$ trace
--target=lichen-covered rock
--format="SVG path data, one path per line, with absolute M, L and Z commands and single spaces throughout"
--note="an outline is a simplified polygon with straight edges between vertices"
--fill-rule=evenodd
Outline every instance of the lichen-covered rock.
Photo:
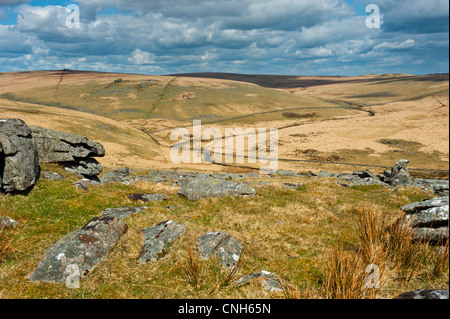
M 412 231 L 412 237 L 414 241 L 418 241 L 427 242 L 434 244 L 445 244 L 448 240 L 449 232 L 449 228 L 447 227 L 431 228 L 424 227 L 422 228 L 413 228 Z
M 241 277 L 234 282 L 234 285 L 238 287 L 258 281 L 262 283 L 263 288 L 271 292 L 280 292 L 284 291 L 289 284 L 285 281 L 276 277 L 273 273 L 263 270 L 262 271 Z
M 40 170 L 38 158 L 38 153 L 36 143 L 32 136 L 30 128 L 20 119 L 0 119 L 0 191 L 8 193 L 25 191 L 34 186 L 40 175 Z
M 97 185 L 99 184 L 98 177 L 97 179 L 95 175 L 94 177 L 88 178 L 82 178 L 82 179 L 75 182 L 71 185 L 75 185 L 78 188 L 82 190 L 87 191 L 89 186 L 93 185 Z
M 194 178 L 184 178 L 181 182 L 178 194 L 184 196 L 190 200 L 199 200 L 203 198 L 214 197 L 218 197 L 230 195 L 235 196 L 249 196 L 255 194 L 255 189 L 248 185 L 243 183 L 230 181 L 219 178 L 214 178 L 209 176 L 201 175 Z
M 2 229 L 12 228 L 16 228 L 19 224 L 20 223 L 8 217 L 2 216 L 0 216 L 0 231 L 4 230 Z
M 418 186 L 427 187 L 431 188 L 437 196 L 449 196 L 449 181 L 447 180 L 443 180 L 425 179 L 417 178 L 416 177 L 415 182 Z
M 102 216 L 107 217 L 112 217 L 122 219 L 126 218 L 134 214 L 139 213 L 144 211 L 149 208 L 147 206 L 144 206 L 140 207 L 129 207 L 111 208 L 105 209 L 105 210 L 101 212 Z
M 406 219 L 411 222 L 412 227 L 439 227 L 448 225 L 449 219 L 449 205 L 447 205 L 429 208 L 421 211 L 418 213 L 406 215 Z
M 448 206 L 449 204 L 449 197 L 445 196 L 441 197 L 438 197 L 420 202 L 417 202 L 409 204 L 405 206 L 401 207 L 401 210 L 408 214 L 414 214 L 428 209 L 437 207 Z
M 373 173 L 369 170 L 365 170 L 363 171 L 356 171 L 352 173 L 344 173 L 335 175 L 339 181 L 343 181 L 345 183 L 337 182 L 341 186 L 347 187 L 361 185 L 378 185 L 387 186 L 388 184 L 381 178 Z
M 406 159 L 402 159 L 397 162 L 393 167 L 389 178 L 389 184 L 393 186 L 407 186 L 414 185 L 414 180 L 411 176 L 408 170 L 407 165 L 410 161 Z
M 81 175 L 85 177 L 93 177 L 99 175 L 102 171 L 102 165 L 96 160 L 92 158 L 85 158 L 87 159 L 82 159 L 75 162 L 69 162 L 63 163 L 65 166 L 66 171 L 70 172 L 71 173 Z
M 223 232 L 217 231 L 219 232 L 209 232 L 201 236 L 198 241 L 198 246 L 202 259 L 209 259 L 213 254 L 217 256 L 224 267 L 225 267 L 229 270 L 233 269 L 237 264 L 241 256 L 242 251 L 243 247 L 240 241 L 234 238 Z
M 111 183 L 121 183 L 129 185 L 134 184 L 134 178 L 131 176 L 129 168 L 125 167 L 121 167 L 112 171 L 104 173 L 101 177 L 100 179 L 102 184 Z
M 47 180 L 57 181 L 61 181 L 65 180 L 64 176 L 55 172 L 43 171 L 41 171 L 41 178 Z
M 301 175 L 300 173 L 288 170 L 278 170 L 275 174 L 282 177 L 300 177 Z
M 439 197 L 419 202 L 412 203 L 401 208 L 405 213 L 405 217 L 398 221 L 402 223 L 405 223 L 412 228 L 412 236 L 415 241 L 423 241 L 433 243 L 439 243 L 444 244 L 448 239 L 449 207 L 449 197 Z
M 68 275 L 66 272 L 67 267 L 72 265 L 79 268 L 80 277 L 83 277 L 97 267 L 100 262 L 105 259 L 108 254 L 118 242 L 120 238 L 127 230 L 127 225 L 120 219 L 109 217 L 96 217 L 83 227 L 67 235 L 46 250 L 43 259 L 34 272 L 30 275 L 29 279 L 33 281 L 58 282 L 65 282 Z
M 400 294 L 394 297 L 393 299 L 449 299 L 449 291 L 447 290 L 443 290 L 423 289 L 418 289 L 420 290 L 411 291 Z
M 86 137 L 71 133 L 56 131 L 40 127 L 31 127 L 33 136 L 37 144 L 39 155 L 39 159 L 41 163 L 55 163 L 74 162 L 81 158 L 102 157 L 106 154 L 103 146 L 99 143 L 88 140 Z
M 169 220 L 156 225 L 152 227 L 147 228 L 142 231 L 145 237 L 143 246 L 141 249 L 140 257 L 139 258 L 141 262 L 156 261 L 166 255 L 171 244 L 184 234 L 186 231 L 185 227 L 174 222 Z

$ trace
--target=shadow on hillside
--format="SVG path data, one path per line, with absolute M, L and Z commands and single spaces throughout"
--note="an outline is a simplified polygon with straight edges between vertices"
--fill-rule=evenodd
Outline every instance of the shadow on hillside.
M 297 88 L 304 87 L 302 88 L 340 83 L 366 83 L 383 81 L 384 82 L 392 82 L 408 80 L 421 81 L 449 81 L 449 74 L 436 74 L 420 76 L 412 76 L 407 75 L 403 76 L 395 75 L 391 75 L 381 76 L 375 75 L 371 78 L 351 78 L 335 76 L 331 77 L 319 77 L 315 78 L 299 76 L 266 75 L 251 75 L 227 73 L 186 73 L 184 74 L 173 74 L 169 76 L 222 79 L 256 84 L 263 87 L 270 88 L 277 88 L 282 89 Z

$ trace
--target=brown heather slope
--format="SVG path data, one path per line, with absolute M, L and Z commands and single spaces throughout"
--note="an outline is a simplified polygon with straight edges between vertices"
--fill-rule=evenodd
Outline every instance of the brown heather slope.
M 126 166 L 138 168 L 175 168 L 224 171 L 242 171 L 238 167 L 200 164 L 175 165 L 170 159 L 170 148 L 176 141 L 170 141 L 169 137 L 173 128 L 183 126 L 192 132 L 192 119 L 202 119 L 203 128 L 216 127 L 223 133 L 226 127 L 279 128 L 279 168 L 300 171 L 314 170 L 351 171 L 363 167 L 330 163 L 356 163 L 390 167 L 400 158 L 411 159 L 410 167 L 414 168 L 448 170 L 449 111 L 448 74 L 420 76 L 404 75 L 367 75 L 355 77 L 335 77 L 248 75 L 210 73 L 163 76 L 134 75 L 63 70 L 29 72 L 0 73 L 0 118 L 21 118 L 29 124 L 82 134 L 105 145 L 107 156 L 100 161 L 107 167 Z M 246 162 L 237 166 L 259 168 L 258 164 L 250 164 Z M 382 171 L 381 167 L 371 168 L 375 171 Z

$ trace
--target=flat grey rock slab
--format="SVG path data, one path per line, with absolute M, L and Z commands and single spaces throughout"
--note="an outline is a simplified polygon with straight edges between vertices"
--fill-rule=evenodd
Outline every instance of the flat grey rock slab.
M 203 198 L 227 196 L 227 195 L 238 196 L 250 196 L 255 194 L 256 192 L 254 188 L 244 183 L 225 180 L 220 178 L 215 178 L 208 176 L 203 175 L 193 178 L 184 178 L 180 183 L 178 194 L 184 196 L 190 200 L 199 200 Z
M 112 170 L 114 171 L 104 173 L 100 178 L 102 184 L 111 183 L 122 183 L 127 185 L 131 185 L 135 183 L 135 178 L 132 176 L 130 171 L 128 167 L 123 167 Z
M 39 153 L 39 160 L 43 163 L 57 163 L 77 161 L 79 159 L 93 157 L 103 157 L 105 153 L 104 147 L 99 143 L 91 141 L 85 137 L 76 134 L 65 132 L 54 131 L 50 129 L 39 127 L 31 127 L 33 137 L 36 141 Z
M 449 299 L 449 291 L 447 290 L 422 289 L 418 290 L 412 291 L 411 291 L 400 294 L 394 297 L 393 299 Z
M 16 228 L 19 224 L 20 223 L 8 217 L 4 216 L 0 216 L 0 231 L 4 229 L 12 228 L 12 229 Z
M 148 227 L 142 231 L 144 235 L 144 244 L 141 249 L 139 260 L 144 263 L 150 261 L 156 261 L 158 260 L 167 254 L 170 246 L 171 245 L 186 232 L 186 228 L 170 220 L 168 220 L 152 227 Z
M 449 181 L 447 180 L 442 180 L 424 179 L 416 178 L 415 181 L 416 184 L 423 187 L 428 187 L 432 189 L 437 195 L 444 195 L 449 196 Z
M 90 185 L 99 185 L 99 181 L 95 178 L 97 177 L 92 177 L 90 178 L 84 178 L 73 183 L 73 185 L 82 190 L 87 191 Z
M 298 172 L 287 170 L 278 170 L 272 175 L 277 175 L 281 177 L 299 177 L 302 175 Z
M 412 214 L 420 212 L 424 210 L 425 210 L 436 207 L 447 206 L 449 205 L 449 197 L 445 196 L 441 197 L 438 197 L 420 202 L 417 202 L 401 207 L 401 210 L 408 214 Z
M 64 176 L 61 175 L 61 174 L 54 172 L 45 171 L 41 171 L 41 178 L 47 180 L 57 181 L 61 181 L 65 180 Z
M 110 217 L 122 219 L 126 218 L 134 214 L 136 214 L 144 211 L 149 208 L 147 206 L 143 206 L 141 207 L 130 207 L 110 208 L 106 209 L 101 212 L 102 216 L 105 217 Z
M 202 259 L 209 259 L 213 254 L 217 256 L 223 266 L 229 270 L 233 269 L 237 264 L 241 256 L 243 248 L 241 242 L 227 234 L 223 232 L 217 231 L 219 232 L 209 232 L 201 236 L 198 240 L 198 246 Z
M 78 268 L 80 277 L 84 277 L 90 272 L 97 267 L 100 262 L 104 260 L 128 228 L 126 224 L 121 220 L 113 217 L 96 217 L 89 222 L 83 227 L 72 232 L 61 239 L 46 250 L 43 259 L 36 269 L 28 278 L 33 281 L 54 282 L 66 282 L 68 274 L 67 271 L 68 266 L 74 267 Z
M 64 163 L 66 171 L 72 173 L 72 174 L 81 175 L 85 177 L 93 177 L 98 175 L 101 174 L 103 169 L 101 164 L 96 160 L 93 158 L 84 158 L 86 159 L 81 159 L 75 162 L 66 162 Z
M 437 244 L 440 243 L 444 243 L 448 240 L 449 228 L 447 227 L 431 228 L 427 228 L 423 227 L 425 228 L 413 228 L 412 230 L 412 234 L 413 240 L 420 241 L 428 242 Z
M 262 283 L 264 289 L 273 292 L 280 292 L 284 291 L 287 284 L 284 280 L 278 279 L 273 273 L 263 270 L 262 271 L 241 277 L 234 282 L 234 285 L 238 287 L 258 281 Z
M 448 225 L 449 217 L 449 205 L 447 205 L 429 208 L 421 211 L 419 213 L 411 214 L 406 215 L 406 220 L 411 222 L 412 227 L 439 227 Z

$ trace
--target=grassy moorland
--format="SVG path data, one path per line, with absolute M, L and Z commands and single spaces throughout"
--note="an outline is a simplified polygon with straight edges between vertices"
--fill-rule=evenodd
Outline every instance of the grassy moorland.
M 400 228 L 388 229 L 403 213 L 398 209 L 403 205 L 434 196 L 416 187 L 399 187 L 394 190 L 378 186 L 358 186 L 347 188 L 337 185 L 334 179 L 302 177 L 269 177 L 256 179 L 271 181 L 268 185 L 257 187 L 257 195 L 248 198 L 228 197 L 191 202 L 176 194 L 177 188 L 170 184 L 138 183 L 134 186 L 115 184 L 91 186 L 87 192 L 78 189 L 71 184 L 76 178 L 55 165 L 44 165 L 43 168 L 58 172 L 66 176 L 66 181 L 39 180 L 34 189 L 27 195 L 3 195 L 0 199 L 0 212 L 20 222 L 20 227 L 0 235 L 0 298 L 389 298 L 401 292 L 427 287 L 448 289 L 448 245 L 445 250 L 424 244 L 412 244 L 407 230 Z M 84 225 L 105 208 L 140 205 L 127 199 L 127 193 L 144 192 L 168 194 L 170 201 L 150 203 L 148 210 L 125 219 L 129 227 L 111 253 L 98 267 L 84 278 L 79 289 L 68 289 L 65 284 L 37 283 L 28 281 L 27 277 L 38 265 L 45 249 L 68 233 Z M 240 240 L 244 246 L 244 256 L 238 269 L 231 276 L 215 259 L 201 261 L 196 247 L 198 237 L 207 231 L 224 231 Z M 188 232 L 172 245 L 168 254 L 157 262 L 140 263 L 138 257 L 143 241 L 142 229 L 170 219 L 185 226 Z M 289 283 L 286 292 L 267 292 L 257 283 L 235 288 L 230 280 L 261 270 L 271 271 Z M 380 288 L 364 290 L 366 267 L 371 264 L 380 266 Z M 282 185 L 289 182 L 301 185 L 295 189 L 287 189 Z M 167 205 L 177 207 L 171 211 Z
M 3 117 L 21 117 L 26 123 L 84 135 L 105 145 L 107 149 L 106 157 L 100 161 L 104 166 L 113 167 L 125 165 L 142 168 L 174 168 L 169 155 L 170 146 L 177 142 L 169 139 L 171 131 L 179 126 L 191 129 L 193 119 L 201 119 L 204 126 L 217 128 L 222 132 L 227 128 L 277 128 L 279 132 L 279 151 L 280 169 L 352 171 L 360 167 L 340 166 L 335 163 L 369 164 L 390 167 L 400 158 L 409 158 L 411 168 L 448 170 L 448 74 L 422 76 L 400 75 L 369 75 L 354 77 L 307 77 L 213 74 L 153 76 L 71 71 L 65 70 L 32 72 L 4 73 L 0 74 L 0 109 Z M 191 169 L 210 169 L 221 171 L 225 167 L 216 165 L 211 167 L 187 165 Z M 299 164 L 296 160 L 306 161 Z
M 448 246 L 442 249 L 424 244 L 411 244 L 410 235 L 404 228 L 388 228 L 402 215 L 401 206 L 435 196 L 416 187 L 357 186 L 346 188 L 338 185 L 332 178 L 288 177 L 275 176 L 255 179 L 271 183 L 258 187 L 256 195 L 248 198 L 228 197 L 191 202 L 176 194 L 178 189 L 170 184 L 138 183 L 133 186 L 114 184 L 91 186 L 86 193 L 71 184 L 79 178 L 66 173 L 61 167 L 45 164 L 41 169 L 59 172 L 66 177 L 65 181 L 40 180 L 29 194 L 0 195 L 0 216 L 7 216 L 21 223 L 17 229 L 0 231 L 0 298 L 390 298 L 398 293 L 419 288 L 448 288 Z M 399 75 L 368 75 L 356 77 L 306 77 L 216 74 L 155 76 L 65 71 L 0 73 L 0 118 L 22 118 L 28 125 L 81 134 L 104 145 L 107 155 L 99 160 L 106 170 L 124 166 L 139 170 L 171 169 L 244 173 L 253 165 L 246 163 L 240 165 L 174 164 L 169 157 L 170 146 L 177 142 L 169 139 L 172 128 L 185 127 L 192 133 L 192 119 L 201 119 L 204 128 L 213 127 L 223 133 L 226 128 L 279 128 L 279 170 L 348 172 L 368 168 L 378 174 L 402 158 L 410 159 L 409 168 L 415 177 L 448 178 L 449 158 L 448 140 L 449 116 L 448 74 L 423 76 Z M 47 248 L 68 233 L 83 226 L 105 208 L 140 205 L 127 199 L 127 195 L 136 192 L 162 193 L 169 196 L 169 201 L 151 203 L 149 209 L 126 219 L 129 229 L 108 257 L 82 281 L 80 289 L 68 289 L 64 284 L 32 283 L 26 278 L 37 266 Z M 244 260 L 232 274 L 223 270 L 215 260 L 201 261 L 196 247 L 198 237 L 206 232 L 221 230 L 239 239 L 244 245 Z M 186 226 L 187 231 L 160 261 L 141 264 L 138 258 L 143 239 L 141 230 L 169 219 Z M 230 283 L 241 276 L 262 270 L 273 272 L 288 283 L 285 293 L 267 292 L 256 283 L 234 288 Z M 367 265 L 378 264 L 381 277 L 380 288 L 364 290 Z M 300 184 L 298 188 L 286 189 L 282 183 Z

